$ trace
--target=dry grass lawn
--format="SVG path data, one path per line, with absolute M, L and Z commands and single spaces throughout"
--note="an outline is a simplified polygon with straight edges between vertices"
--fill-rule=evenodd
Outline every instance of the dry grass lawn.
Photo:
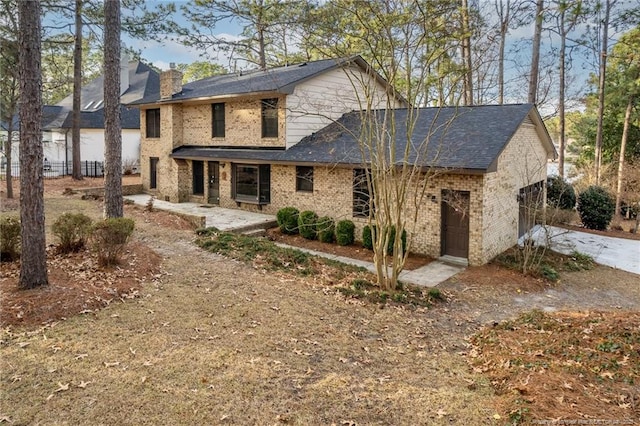
M 302 277 L 283 272 L 268 271 L 201 250 L 193 242 L 195 235 L 183 219 L 127 206 L 125 215 L 136 219 L 133 247 L 151 248 L 161 259 L 159 268 L 147 272 L 134 299 L 114 300 L 102 309 L 92 309 L 43 326 L 5 326 L 0 333 L 0 424 L 182 424 L 333 425 L 500 424 L 558 418 L 572 420 L 593 418 L 637 421 L 637 363 L 640 292 L 636 275 L 601 267 L 568 274 L 554 285 L 493 266 L 472 268 L 441 286 L 449 301 L 426 308 L 378 305 L 344 297 L 319 276 Z M 585 314 L 561 314 L 558 320 L 535 316 L 542 324 L 558 322 L 551 338 L 526 322 L 526 317 L 479 332 L 472 348 L 468 336 L 478 332 L 482 323 L 516 316 L 537 306 L 580 310 L 595 306 L 614 309 L 621 314 L 601 313 L 592 329 L 612 325 L 611 336 L 630 332 L 628 347 L 582 338 Z M 592 346 L 602 361 L 612 356 L 621 367 L 572 377 L 567 392 L 587 387 L 595 399 L 574 401 L 561 392 L 562 370 L 516 367 L 518 357 L 524 364 L 542 360 L 536 353 L 552 341 L 574 343 L 573 353 L 554 348 L 543 360 L 557 366 Z M 64 211 L 80 211 L 99 219 L 101 203 L 62 195 L 63 181 L 47 192 L 47 225 Z M 613 382 L 608 372 L 629 391 L 623 399 L 609 401 Z M 617 411 L 593 412 L 582 408 L 591 401 L 617 405 Z M 549 406 L 549 395 L 566 398 L 561 407 Z M 0 285 L 11 278 L 2 264 Z M 544 388 L 545 373 L 552 385 Z M 618 319 L 626 318 L 621 330 Z M 527 374 L 538 375 L 527 382 Z

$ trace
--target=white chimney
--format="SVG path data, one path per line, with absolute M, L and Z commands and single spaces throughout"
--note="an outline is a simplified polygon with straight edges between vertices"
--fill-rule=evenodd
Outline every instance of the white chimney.
M 120 96 L 129 88 L 129 64 L 128 66 L 129 59 L 127 54 L 123 53 L 121 56 L 120 65 Z

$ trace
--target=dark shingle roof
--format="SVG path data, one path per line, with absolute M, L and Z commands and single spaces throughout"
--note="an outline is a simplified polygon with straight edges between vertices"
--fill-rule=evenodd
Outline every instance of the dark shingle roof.
M 405 148 L 410 144 L 408 159 L 410 163 L 430 167 L 488 171 L 494 169 L 497 158 L 520 126 L 533 112 L 537 115 L 535 107 L 529 104 L 487 106 L 405 109 L 395 110 L 395 134 L 397 158 L 402 159 Z M 357 137 L 360 133 L 362 122 L 362 114 L 357 111 L 345 114 L 338 120 L 310 136 L 304 138 L 297 144 L 286 150 L 225 149 L 209 147 L 179 147 L 173 154 L 173 158 L 203 158 L 265 162 L 357 165 L 362 164 L 362 156 Z M 409 113 L 417 113 L 415 125 L 409 140 L 406 125 Z M 375 111 L 379 118 L 384 116 L 385 111 Z
M 257 70 L 246 72 L 214 76 L 185 84 L 181 93 L 173 95 L 171 101 L 177 101 L 209 97 L 255 93 L 259 92 L 292 93 L 294 86 L 319 74 L 352 62 L 358 64 L 363 67 L 367 66 L 366 62 L 358 56 L 347 58 L 328 59 L 262 70 Z M 154 103 L 160 100 L 160 93 L 156 93 L 131 103 L 132 105 Z
M 125 104 L 159 93 L 159 74 L 147 65 L 139 61 L 130 61 L 128 65 L 129 69 L 129 87 L 121 96 L 121 128 L 126 129 L 140 129 L 140 115 L 139 110 L 126 107 Z M 82 105 L 81 112 L 81 128 L 91 128 L 100 129 L 104 128 L 104 104 L 103 100 L 104 82 L 102 75 L 82 87 L 81 96 Z M 44 106 L 43 115 L 43 128 L 47 130 L 57 128 L 70 128 L 72 124 L 72 116 L 71 111 L 73 104 L 73 96 L 69 95 L 54 106 Z

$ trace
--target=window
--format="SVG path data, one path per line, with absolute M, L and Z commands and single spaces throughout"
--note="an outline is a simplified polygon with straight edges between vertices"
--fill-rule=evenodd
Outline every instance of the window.
M 234 197 L 237 202 L 246 202 L 262 204 L 268 204 L 270 201 L 270 165 L 259 165 L 233 164 L 233 179 Z
M 204 161 L 197 161 L 193 160 L 192 163 L 192 167 L 193 195 L 204 195 Z
M 364 169 L 354 169 L 353 174 L 353 217 L 368 217 L 370 213 L 370 198 L 369 189 L 367 181 L 367 171 Z
M 151 157 L 150 160 L 150 189 L 154 189 L 157 188 L 157 167 L 159 160 L 159 158 L 155 157 Z
M 146 138 L 160 138 L 160 108 L 156 109 L 146 109 Z
M 272 138 L 278 137 L 278 98 L 273 98 L 271 99 L 262 99 L 262 137 L 265 138 Z
M 225 103 L 213 103 L 212 106 L 212 137 L 217 137 L 221 138 L 225 137 Z
M 313 192 L 313 167 L 301 166 L 296 166 L 296 191 L 305 192 Z

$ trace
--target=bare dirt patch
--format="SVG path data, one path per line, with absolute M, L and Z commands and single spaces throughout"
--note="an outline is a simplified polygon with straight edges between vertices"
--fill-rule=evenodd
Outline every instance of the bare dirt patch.
M 158 270 L 160 258 L 147 247 L 139 243 L 131 243 L 127 248 L 118 267 L 107 269 L 98 266 L 96 258 L 87 250 L 66 255 L 55 254 L 53 248 L 49 250 L 47 255 L 49 286 L 28 290 L 18 290 L 19 270 L 19 262 L 3 263 L 0 278 L 0 297 L 2 301 L 0 312 L 0 326 L 26 326 L 41 325 L 106 306 L 112 302 L 137 297 L 144 282 L 150 280 Z
M 369 262 L 373 262 L 373 252 L 363 247 L 357 243 L 347 246 L 342 246 L 335 244 L 326 243 L 315 240 L 309 240 L 299 235 L 291 235 L 283 234 L 279 228 L 272 228 L 267 231 L 267 236 L 274 241 L 294 246 L 345 257 Z M 413 270 L 426 265 L 434 260 L 427 256 L 418 255 L 411 253 L 407 259 L 405 266 L 405 270 Z
M 467 355 L 474 371 L 488 376 L 497 393 L 499 410 L 507 416 L 509 423 L 518 424 L 538 420 L 589 422 L 600 422 L 618 421 L 622 424 L 632 424 L 640 418 L 640 314 L 636 312 L 613 313 L 609 312 L 562 312 L 550 314 L 534 311 L 483 330 L 472 338 L 473 347 Z

